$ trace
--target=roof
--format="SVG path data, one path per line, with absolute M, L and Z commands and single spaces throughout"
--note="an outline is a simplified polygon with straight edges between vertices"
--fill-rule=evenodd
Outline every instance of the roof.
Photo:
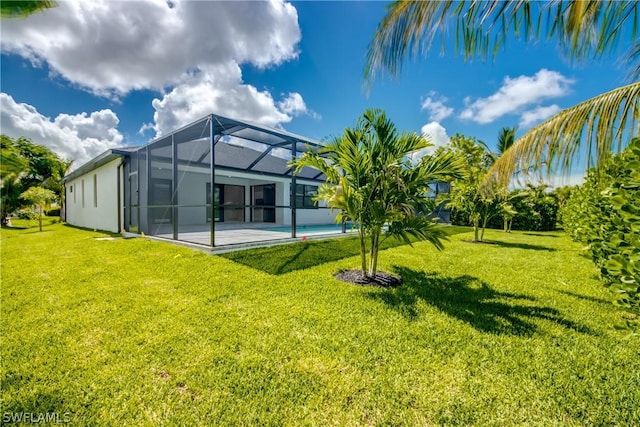
M 63 181 L 68 182 L 95 169 L 104 165 L 112 161 L 123 157 L 136 150 L 138 147 L 122 147 L 120 148 L 114 148 L 106 151 L 85 163 L 65 176 Z
M 210 138 L 212 130 L 216 138 L 214 140 L 215 150 L 214 154 L 216 166 L 225 167 L 252 172 L 291 176 L 293 172 L 287 165 L 288 159 L 292 158 L 293 152 L 299 153 L 315 149 L 324 145 L 322 142 L 280 129 L 258 124 L 248 121 L 233 119 L 215 114 L 211 114 L 156 139 L 143 146 L 137 147 L 126 147 L 110 149 L 86 163 L 65 177 L 66 182 L 118 158 L 126 156 L 146 147 L 152 147 L 159 155 L 163 151 L 161 147 L 170 145 L 172 141 L 180 144 Z M 303 178 L 324 181 L 324 176 L 314 169 L 304 167 L 296 176 Z M 207 162 L 208 153 L 204 149 L 198 159 L 200 163 Z M 169 150 L 165 155 L 170 158 L 171 154 Z

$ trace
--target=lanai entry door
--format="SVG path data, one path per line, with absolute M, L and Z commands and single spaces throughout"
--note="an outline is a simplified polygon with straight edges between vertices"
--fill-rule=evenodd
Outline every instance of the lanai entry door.
M 245 187 L 240 185 L 219 184 L 215 184 L 214 191 L 214 214 L 215 222 L 245 222 Z M 207 183 L 206 189 L 207 199 L 207 204 L 211 206 L 211 184 Z M 210 223 L 210 215 L 206 220 Z
M 139 233 L 138 220 L 138 206 L 139 202 L 138 197 L 139 197 L 138 182 L 138 171 L 130 173 L 129 172 L 128 183 L 129 184 L 127 198 L 128 196 L 128 202 L 125 207 L 127 220 L 128 220 L 127 229 L 129 232 Z
M 266 184 L 264 185 L 255 185 L 251 187 L 252 199 L 251 220 L 253 222 L 262 222 L 275 223 L 276 219 L 276 199 L 275 184 Z

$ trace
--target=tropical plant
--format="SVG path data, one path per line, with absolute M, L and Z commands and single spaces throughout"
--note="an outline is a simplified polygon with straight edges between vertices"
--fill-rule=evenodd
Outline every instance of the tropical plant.
M 503 231 L 506 233 L 510 233 L 512 227 L 513 219 L 518 212 L 515 209 L 511 204 L 505 201 L 500 204 L 500 210 L 503 220 Z
M 451 138 L 447 146 L 439 148 L 437 152 L 451 153 L 459 158 L 466 166 L 467 172 L 462 178 L 455 180 L 452 184 L 447 206 L 454 210 L 454 217 L 461 217 L 466 225 L 471 224 L 474 229 L 474 242 L 482 242 L 487 225 L 491 219 L 500 213 L 500 208 L 497 200 L 497 196 L 501 189 L 496 186 L 488 190 L 482 184 L 489 168 L 495 159 L 495 155 L 489 151 L 484 143 L 476 139 L 457 134 Z
M 557 187 L 552 191 L 557 201 L 559 210 L 562 210 L 566 203 L 570 197 L 575 187 L 567 185 L 562 187 Z
M 25 172 L 27 165 L 25 160 L 15 148 L 14 146 L 2 143 L 0 147 L 0 181 L 4 181 L 8 179 L 17 179 L 21 173 Z
M 335 222 L 351 221 L 357 229 L 360 243 L 361 269 L 363 276 L 371 278 L 376 276 L 380 243 L 383 238 L 393 237 L 410 244 L 412 238 L 429 241 L 438 249 L 442 249 L 445 235 L 427 215 L 435 209 L 435 204 L 428 196 L 428 184 L 434 181 L 444 181 L 462 176 L 463 166 L 451 152 L 432 156 L 425 156 L 417 162 L 410 160 L 410 155 L 431 145 L 426 139 L 414 133 L 400 132 L 381 109 L 369 109 L 364 112 L 354 128 L 346 128 L 343 134 L 316 151 L 310 150 L 290 162 L 297 174 L 304 166 L 316 168 L 326 176 L 326 183 L 320 187 L 315 200 L 325 200 L 329 207 L 340 211 Z
M 3 18 L 24 18 L 36 12 L 44 10 L 55 6 L 56 2 L 49 0 L 2 0 L 0 3 L 0 16 Z
M 57 198 L 56 194 L 52 191 L 41 187 L 31 187 L 21 194 L 20 198 L 24 199 L 27 203 L 37 209 L 37 212 L 39 224 L 39 231 L 42 231 L 42 219 L 45 208 Z
M 365 70 L 365 80 L 370 84 L 383 70 L 397 76 L 406 57 L 415 56 L 429 50 L 436 38 L 440 35 L 443 51 L 450 21 L 455 21 L 455 50 L 461 49 L 466 59 L 497 54 L 511 35 L 531 42 L 544 36 L 555 39 L 567 58 L 577 61 L 598 59 L 608 52 L 616 52 L 623 41 L 623 35 L 630 32 L 631 38 L 627 59 L 632 68 L 632 78 L 640 75 L 640 47 L 637 36 L 639 2 L 632 1 L 602 1 L 598 0 L 537 2 L 524 0 L 458 1 L 395 1 L 388 6 L 388 12 L 379 25 L 369 48 Z M 594 156 L 598 165 L 615 149 L 621 152 L 624 137 L 635 130 L 638 119 L 640 82 L 636 82 L 595 97 L 563 111 L 528 131 L 517 140 L 493 166 L 487 178 L 507 183 L 515 171 L 546 167 L 548 171 L 558 166 L 567 171 L 580 145 L 585 145 L 589 160 Z
M 503 231 L 506 233 L 510 233 L 512 228 L 513 219 L 518 213 L 514 205 L 514 204 L 521 196 L 521 192 L 517 191 L 510 191 L 506 188 L 501 188 L 496 194 L 496 201 L 498 204 L 498 212 L 503 221 Z
M 34 143 L 25 138 L 12 139 L 6 135 L 0 135 L 0 147 L 2 151 L 2 180 L 0 186 L 2 205 L 2 217 L 5 218 L 8 214 L 22 208 L 25 202 L 19 196 L 30 187 L 41 186 L 53 191 L 57 195 L 59 202 L 64 202 L 64 191 L 63 178 L 73 162 L 62 159 L 48 148 Z M 12 160 L 5 166 L 5 156 Z
M 498 154 L 501 155 L 505 152 L 514 144 L 515 140 L 515 136 L 517 131 L 517 127 L 502 127 L 499 132 L 497 142 L 498 150 Z

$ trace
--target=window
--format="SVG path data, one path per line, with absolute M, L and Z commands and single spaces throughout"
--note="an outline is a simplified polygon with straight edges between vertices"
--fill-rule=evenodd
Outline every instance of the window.
M 81 182 L 81 189 L 82 195 L 81 193 L 82 208 L 86 207 L 85 206 L 85 183 L 84 178 Z
M 98 206 L 97 187 L 97 176 L 95 173 L 93 176 L 93 189 L 94 203 L 94 207 L 96 207 Z
M 317 203 L 312 198 L 317 194 L 318 190 L 318 186 L 300 184 L 296 184 L 295 199 L 295 206 L 302 208 L 317 208 Z

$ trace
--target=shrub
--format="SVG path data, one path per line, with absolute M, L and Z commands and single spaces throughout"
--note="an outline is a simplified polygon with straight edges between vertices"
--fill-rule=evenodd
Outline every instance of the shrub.
M 60 216 L 60 211 L 61 211 L 59 207 L 57 208 L 53 208 L 48 210 L 47 212 L 47 216 Z
M 516 213 L 513 218 L 511 229 L 525 231 L 555 231 L 558 218 L 559 205 L 557 196 L 553 193 L 546 192 L 547 186 L 541 186 L 530 186 L 525 190 L 514 190 L 507 197 Z M 451 221 L 453 225 L 462 225 L 466 226 L 470 224 L 469 215 L 462 211 L 458 210 L 453 210 L 451 214 Z M 487 228 L 499 229 L 503 229 L 504 225 L 502 216 L 493 216 L 487 224 Z
M 614 157 L 600 170 L 589 170 L 585 183 L 573 191 L 561 213 L 562 219 L 565 229 L 573 239 L 587 244 L 587 251 L 596 265 L 600 268 L 604 283 L 618 294 L 618 304 L 629 313 L 626 317 L 628 326 L 637 328 L 640 315 L 640 139 L 635 138 L 623 153 Z

